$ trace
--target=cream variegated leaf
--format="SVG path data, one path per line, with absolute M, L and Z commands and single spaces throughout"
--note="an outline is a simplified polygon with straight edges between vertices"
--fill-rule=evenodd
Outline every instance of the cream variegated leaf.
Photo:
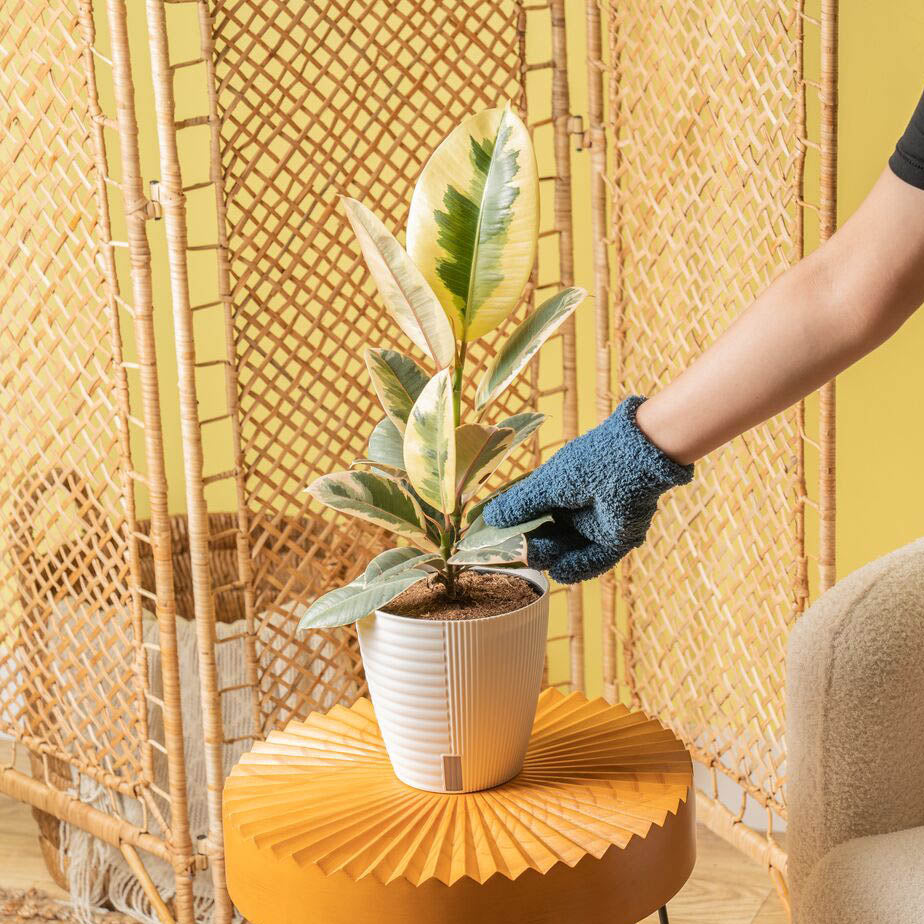
M 481 411 L 502 392 L 536 354 L 544 343 L 572 313 L 586 296 L 586 290 L 576 287 L 570 287 L 547 299 L 517 327 L 503 345 L 486 370 L 476 392 L 475 404 L 476 410 Z
M 410 358 L 395 350 L 367 348 L 365 355 L 365 360 L 374 389 L 385 412 L 400 432 L 404 432 L 407 419 L 414 402 L 430 379 L 422 368 Z
M 401 547 L 387 550 L 379 554 L 370 562 L 362 576 L 362 581 L 366 584 L 396 576 L 403 571 L 411 569 L 422 569 L 426 566 L 443 561 L 438 554 L 431 552 L 423 552 L 416 548 L 410 547 Z
M 518 446 L 531 436 L 546 420 L 546 415 L 541 413 L 528 411 L 517 414 L 498 422 L 494 425 L 499 428 L 511 428 L 514 432 L 511 448 Z
M 364 583 L 377 579 L 385 572 L 403 565 L 419 556 L 428 554 L 416 548 L 408 546 L 388 549 L 378 554 L 370 561 L 362 575 L 354 580 Z
M 406 477 L 403 466 L 399 468 L 369 459 L 363 458 L 353 460 L 350 466 L 351 470 L 358 467 L 381 474 L 386 477 L 400 480 Z
M 463 502 L 467 502 L 487 480 L 506 455 L 513 444 L 514 432 L 513 428 L 502 428 L 476 424 L 467 424 L 456 428 L 456 493 L 460 495 Z
M 531 472 L 523 472 L 505 484 L 497 488 L 490 494 L 480 500 L 467 509 L 465 515 L 465 522 L 467 526 L 471 526 L 481 515 L 485 507 L 493 500 L 515 484 L 528 476 Z
M 422 499 L 445 514 L 452 513 L 455 508 L 456 455 L 452 385 L 448 370 L 441 370 L 430 381 L 416 400 L 410 412 L 404 437 L 404 463 L 410 483 Z
M 535 157 L 528 129 L 509 106 L 481 112 L 462 123 L 439 145 L 424 167 L 412 197 L 407 234 L 408 252 L 445 308 L 458 338 L 472 340 L 499 326 L 516 306 L 531 272 L 535 258 L 538 229 L 538 183 Z
M 405 590 L 414 584 L 429 577 L 431 572 L 410 568 L 366 582 L 361 579 L 326 593 L 309 606 L 300 619 L 298 629 L 302 630 L 334 627 L 352 624 L 374 611 L 384 606 Z
M 479 566 L 525 564 L 527 560 L 527 547 L 526 536 L 518 533 L 495 545 L 474 549 L 458 551 L 448 559 L 448 564 L 462 566 Z
M 438 368 L 444 368 L 454 360 L 455 345 L 452 329 L 440 302 L 425 278 L 401 245 L 372 212 L 356 200 L 344 196 L 342 200 L 349 220 L 357 237 L 369 270 L 388 309 L 401 329 L 422 351 L 431 356 Z
M 368 521 L 415 542 L 421 542 L 428 546 L 432 544 L 427 534 L 426 522 L 422 509 L 413 496 L 396 480 L 371 472 L 350 471 L 331 474 L 320 477 L 308 488 L 309 493 L 320 502 L 332 508 Z
M 547 514 L 510 527 L 498 528 L 489 526 L 480 515 L 472 522 L 468 530 L 457 546 L 457 550 L 468 551 L 500 545 L 508 539 L 522 533 L 527 533 L 544 524 L 552 521 L 553 517 Z

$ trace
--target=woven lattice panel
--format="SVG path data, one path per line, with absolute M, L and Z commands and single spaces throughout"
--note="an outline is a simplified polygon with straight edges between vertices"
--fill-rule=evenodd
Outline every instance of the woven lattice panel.
M 256 645 L 264 730 L 312 709 L 353 698 L 363 689 L 354 632 L 330 632 L 311 656 L 328 660 L 328 669 L 309 671 L 306 647 L 293 643 L 296 621 L 289 609 L 294 601 L 307 602 L 345 574 L 352 575 L 388 537 L 309 505 L 303 488 L 317 475 L 341 469 L 363 456 L 371 428 L 382 415 L 368 382 L 361 352 L 369 344 L 412 350 L 383 310 L 338 203 L 338 193 L 360 198 L 394 230 L 403 229 L 413 184 L 431 149 L 467 114 L 511 98 L 522 110 L 524 67 L 520 3 L 435 2 L 361 3 L 339 0 L 299 5 L 276 1 L 248 0 L 213 8 L 214 55 L 232 295 L 233 330 L 244 470 L 243 493 L 250 520 L 251 546 L 256 532 L 273 537 L 273 551 L 256 564 L 253 575 L 257 628 L 266 630 Z M 535 378 L 525 375 L 496 413 L 519 410 L 536 402 Z M 323 517 L 328 526 L 307 545 L 291 526 L 306 517 Z M 306 677 L 297 689 L 279 690 L 274 678 L 292 666 Z M 473 349 L 473 374 L 490 352 L 493 337 Z M 514 469 L 535 458 L 535 442 L 513 459 Z
M 792 0 L 751 0 L 747 3 L 655 3 L 622 0 L 607 5 L 610 166 L 611 261 L 616 325 L 618 393 L 652 393 L 673 379 L 800 253 L 801 231 L 798 199 L 800 115 L 798 7 Z M 629 631 L 623 636 L 627 682 L 643 708 L 662 717 L 694 747 L 700 758 L 731 776 L 766 806 L 782 809 L 783 701 L 786 635 L 805 595 L 801 522 L 801 460 L 798 410 L 791 410 L 714 453 L 698 465 L 694 485 L 667 495 L 645 545 L 625 565 L 622 584 Z
M 62 757 L 92 774 L 127 781 L 138 780 L 145 731 L 134 669 L 142 649 L 132 630 L 126 529 L 119 474 L 120 454 L 112 316 L 112 278 L 107 276 L 102 244 L 109 236 L 102 226 L 101 176 L 97 168 L 93 115 L 96 89 L 88 84 L 87 27 L 77 3 L 43 2 L 4 3 L 0 23 L 0 225 L 0 495 L 0 637 L 5 665 L 0 678 L 0 728 L 50 755 Z

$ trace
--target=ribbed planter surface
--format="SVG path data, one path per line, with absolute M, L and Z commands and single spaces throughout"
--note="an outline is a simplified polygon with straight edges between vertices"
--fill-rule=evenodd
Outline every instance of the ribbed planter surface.
M 416 788 L 438 792 L 470 792 L 499 785 L 519 772 L 526 752 L 541 683 L 548 623 L 548 584 L 540 573 L 524 569 L 516 572 L 542 590 L 542 595 L 526 607 L 498 616 L 468 620 L 421 620 L 378 611 L 358 623 L 359 640 L 371 697 L 388 754 L 398 779 Z

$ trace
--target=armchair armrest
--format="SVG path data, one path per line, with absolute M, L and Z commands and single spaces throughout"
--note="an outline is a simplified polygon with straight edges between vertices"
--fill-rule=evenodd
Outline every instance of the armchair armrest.
M 854 572 L 821 597 L 803 616 L 791 633 L 787 663 L 788 829 L 790 887 L 797 910 L 800 889 L 815 866 L 832 848 L 853 838 L 902 830 L 924 824 L 924 540 L 918 540 Z

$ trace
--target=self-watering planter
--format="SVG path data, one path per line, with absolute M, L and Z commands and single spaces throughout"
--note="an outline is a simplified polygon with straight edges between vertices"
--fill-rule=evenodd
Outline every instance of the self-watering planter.
M 443 792 L 471 792 L 502 784 L 518 773 L 525 757 L 542 677 L 548 619 L 548 583 L 540 573 L 526 569 L 517 572 L 542 592 L 533 602 L 508 613 L 475 619 L 418 619 L 376 610 L 357 624 L 367 682 L 378 722 L 395 774 L 406 784 L 424 790 Z

